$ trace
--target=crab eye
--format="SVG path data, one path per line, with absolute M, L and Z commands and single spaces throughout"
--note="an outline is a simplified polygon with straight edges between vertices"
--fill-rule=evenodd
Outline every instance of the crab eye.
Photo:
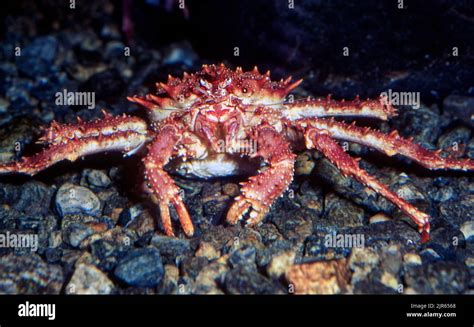
M 247 88 L 243 87 L 245 88 L 242 88 L 242 92 L 245 93 L 249 92 L 248 91 Z

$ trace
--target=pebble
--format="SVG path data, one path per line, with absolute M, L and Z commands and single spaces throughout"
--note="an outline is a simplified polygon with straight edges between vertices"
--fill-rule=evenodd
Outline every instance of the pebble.
M 125 283 L 129 285 L 143 287 L 153 287 L 158 285 L 163 277 L 164 273 L 164 269 L 159 251 L 154 248 L 142 248 L 140 249 L 133 249 L 120 261 L 114 271 L 114 276 Z
M 93 216 L 99 216 L 101 212 L 101 204 L 99 199 L 92 191 L 87 188 L 69 183 L 64 183 L 59 189 L 56 195 L 55 202 L 58 212 L 63 218 L 65 215 L 76 214 L 85 214 Z
M 53 265 L 45 263 L 38 254 L 21 255 L 11 254 L 0 257 L 0 294 L 59 294 L 63 285 L 64 280 L 63 269 L 58 265 Z
M 93 265 L 81 263 L 82 264 L 77 265 L 73 275 L 70 280 L 65 289 L 66 294 L 111 294 L 114 290 L 114 286 L 111 280 L 103 272 Z
M 158 234 L 154 234 L 151 239 L 150 244 L 158 249 L 162 257 L 167 261 L 177 264 L 182 256 L 191 255 L 191 245 L 189 239 L 182 239 L 160 235 Z
M 348 264 L 349 268 L 353 271 L 351 283 L 354 284 L 365 279 L 376 266 L 379 265 L 381 259 L 380 256 L 376 250 L 371 248 L 353 248 L 350 256 L 349 257 Z
M 460 229 L 464 236 L 466 240 L 470 240 L 474 235 L 474 220 L 464 222 Z
M 348 282 L 350 277 L 350 273 L 345 259 L 339 259 L 341 260 L 321 261 L 294 265 L 286 272 L 286 278 L 290 286 L 293 290 L 295 294 L 335 294 L 346 293 L 349 288 Z
M 92 187 L 100 189 L 109 187 L 111 183 L 111 179 L 109 177 L 104 171 L 91 169 L 85 169 L 82 174 L 83 177 L 89 186 Z
M 198 249 L 195 254 L 198 257 L 204 257 L 211 261 L 220 257 L 220 251 L 216 250 L 214 246 L 210 243 L 209 242 L 201 241 L 201 242 Z
M 404 264 L 405 263 L 411 265 L 420 265 L 422 264 L 422 260 L 421 258 L 418 254 L 414 253 L 406 253 L 403 257 Z
M 255 269 L 241 265 L 233 269 L 232 269 L 226 273 L 224 285 L 226 292 L 230 294 L 286 294 L 285 290 L 280 286 L 276 284 L 270 279 L 266 278 Z
M 377 213 L 369 218 L 369 223 L 372 224 L 384 222 L 389 221 L 392 219 L 386 215 L 382 213 Z
M 281 276 L 285 275 L 290 268 L 294 263 L 296 256 L 296 252 L 292 250 L 288 251 L 285 251 L 273 257 L 268 265 L 266 269 L 268 276 L 274 279 L 279 279 Z
M 474 108 L 474 97 L 465 96 L 459 95 L 450 95 L 444 99 L 443 104 L 445 112 L 449 113 L 459 118 L 464 122 L 468 124 L 472 127 L 474 127 L 474 122 L 472 119 L 473 112 L 472 108 Z

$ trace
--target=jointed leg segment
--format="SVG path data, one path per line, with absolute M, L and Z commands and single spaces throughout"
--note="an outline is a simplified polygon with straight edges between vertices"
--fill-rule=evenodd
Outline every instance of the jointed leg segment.
M 249 178 L 247 182 L 241 183 L 242 186 L 241 191 L 242 195 L 238 196 L 233 204 L 230 208 L 227 215 L 227 222 L 234 224 L 247 213 L 249 213 L 249 218 L 246 224 L 253 225 L 258 224 L 269 210 L 272 203 L 278 197 L 287 189 L 293 178 L 294 164 L 295 155 L 291 151 L 288 142 L 269 125 L 264 125 L 256 129 L 256 138 L 258 150 L 253 156 L 261 156 L 269 165 L 258 174 Z
M 345 176 L 353 177 L 363 184 L 369 187 L 389 200 L 409 216 L 418 227 L 419 231 L 422 235 L 422 242 L 428 241 L 430 229 L 429 219 L 428 215 L 420 211 L 415 207 L 398 196 L 387 187 L 368 174 L 366 171 L 359 167 L 358 160 L 346 153 L 342 147 L 338 145 L 326 131 L 310 127 L 305 132 L 305 140 L 308 148 L 314 148 L 320 151 L 333 163 L 338 167 Z

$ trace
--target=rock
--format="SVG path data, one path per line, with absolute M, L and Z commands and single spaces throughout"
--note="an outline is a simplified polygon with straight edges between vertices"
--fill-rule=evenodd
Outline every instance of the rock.
M 55 201 L 56 207 L 61 217 L 71 214 L 84 214 L 94 216 L 99 216 L 101 212 L 101 203 L 97 196 L 87 188 L 69 183 L 64 183 L 59 189 L 56 195 Z
M 322 261 L 318 262 L 299 264 L 294 265 L 286 272 L 286 278 L 290 286 L 290 291 L 292 287 L 295 294 L 334 294 L 345 293 L 349 290 L 348 283 L 350 277 L 350 273 L 345 259 L 340 260 Z
M 166 264 L 165 266 L 164 264 L 164 269 L 165 273 L 161 283 L 162 286 L 160 288 L 160 294 L 178 294 L 178 283 L 180 276 L 178 267 L 174 265 L 170 264 Z
M 387 271 L 384 271 L 380 280 L 382 284 L 386 286 L 395 290 L 398 290 L 400 286 L 400 284 L 396 277 L 391 273 Z
M 118 264 L 114 271 L 114 275 L 120 280 L 129 285 L 141 287 L 153 287 L 159 284 L 164 274 L 164 270 L 159 250 L 152 248 L 143 248 L 141 249 L 135 249 L 130 251 Z
M 78 223 L 71 223 L 63 230 L 63 234 L 62 238 L 64 242 L 74 247 L 79 247 L 82 241 L 88 237 L 94 234 L 94 232 L 92 228 L 86 225 Z
M 226 263 L 228 259 L 228 255 L 219 258 L 208 265 L 201 270 L 195 280 L 193 293 L 198 294 L 224 294 L 219 285 L 223 285 L 225 282 L 225 276 L 229 269 L 228 265 Z
M 66 294 L 111 294 L 114 289 L 114 285 L 106 275 L 96 267 L 94 265 L 81 263 L 77 265 L 73 275 L 67 286 L 65 290 Z
M 310 175 L 313 170 L 315 166 L 315 163 L 310 152 L 306 152 L 297 156 L 295 163 L 295 175 L 299 176 L 304 175 Z
M 111 183 L 111 179 L 109 177 L 104 171 L 91 169 L 85 169 L 82 174 L 82 176 L 84 180 L 88 185 L 90 187 L 98 189 L 101 189 L 109 187 Z
M 5 256 L 0 257 L 0 294 L 59 294 L 61 290 L 64 281 L 63 270 L 59 265 L 51 265 L 46 263 L 36 254 L 32 254 L 21 256 L 10 254 Z
M 212 244 L 208 242 L 202 241 L 201 242 L 198 249 L 195 254 L 198 257 L 204 257 L 211 261 L 220 257 L 220 251 L 216 250 Z
M 191 245 L 189 240 L 185 239 L 179 239 L 174 237 L 170 237 L 157 234 L 154 234 L 149 244 L 157 248 L 166 261 L 177 263 L 182 257 L 187 255 L 191 255 Z
M 464 236 L 466 240 L 470 240 L 474 235 L 474 220 L 471 220 L 464 223 L 463 224 L 460 229 Z
M 420 254 L 422 258 L 428 261 L 438 260 L 442 258 L 441 257 L 435 250 L 431 248 L 428 248 L 421 251 Z
M 277 284 L 273 283 L 273 281 L 263 276 L 255 269 L 254 269 L 241 265 L 227 272 L 224 284 L 226 291 L 231 294 L 284 294 L 284 289 Z
M 471 137 L 471 130 L 466 127 L 457 127 L 446 133 L 445 133 L 439 137 L 437 146 L 441 149 L 444 149 L 447 154 L 456 157 L 461 157 L 464 153 Z
M 324 216 L 332 223 L 339 227 L 349 227 L 364 226 L 364 210 L 356 206 L 351 202 L 347 200 L 339 198 L 335 194 L 331 193 L 325 197 L 325 212 Z
M 143 211 L 137 218 L 130 222 L 127 226 L 128 229 L 134 230 L 137 234 L 138 237 L 142 237 L 149 234 L 153 233 L 155 230 L 155 220 L 154 218 L 149 211 Z
M 384 248 L 382 258 L 381 267 L 384 271 L 396 276 L 400 270 L 402 266 L 402 256 L 400 250 L 400 246 L 398 245 L 392 245 L 387 248 Z
M 405 264 L 412 265 L 420 265 L 422 264 L 422 260 L 420 256 L 418 254 L 414 253 L 407 253 L 403 256 L 403 260 Z
M 467 290 L 469 272 L 463 263 L 455 262 L 434 261 L 424 265 L 420 265 L 412 266 L 405 270 L 404 278 L 407 286 L 413 289 L 418 293 L 425 294 L 458 294 Z
M 35 77 L 38 75 L 43 75 L 51 72 L 54 66 L 53 64 L 57 54 L 58 48 L 58 42 L 54 36 L 45 36 L 36 38 L 22 50 L 21 56 L 17 57 L 16 61 L 18 70 L 30 77 Z
M 224 194 L 229 196 L 232 197 L 236 197 L 240 192 L 239 187 L 237 184 L 231 183 L 226 183 L 225 185 L 224 183 L 223 190 L 222 188 Z
M 180 266 L 181 275 L 185 277 L 189 277 L 190 279 L 194 280 L 202 269 L 206 266 L 208 265 L 208 261 L 206 258 L 202 257 L 186 257 L 181 261 Z
M 473 267 L 474 269 L 474 257 L 468 257 L 465 261 L 465 263 L 467 267 L 472 269 Z
M 103 218 L 98 218 L 90 216 L 76 215 L 67 215 L 63 217 L 61 224 L 62 238 L 65 243 L 70 245 L 74 247 L 80 247 L 82 242 L 92 235 L 103 232 L 112 227 L 112 223 L 108 222 L 108 220 Z
M 256 251 L 255 247 L 251 246 L 244 246 L 236 250 L 231 253 L 229 259 L 229 263 L 231 267 L 235 267 L 240 265 L 247 266 L 254 266 L 255 264 L 256 255 Z
M 376 250 L 371 248 L 353 248 L 348 261 L 348 266 L 353 271 L 352 275 L 351 284 L 354 285 L 359 282 L 365 279 L 371 272 L 375 267 L 379 265 L 381 259 L 380 256 Z
M 2 114 L 6 113 L 10 104 L 10 101 L 2 97 L 0 97 L 0 114 Z
M 144 209 L 143 205 L 139 204 L 123 209 L 120 214 L 118 221 L 118 224 L 122 226 L 126 227 L 136 218 L 142 213 Z
M 286 274 L 288 270 L 293 264 L 295 260 L 296 256 L 296 252 L 291 250 L 290 251 L 286 251 L 279 254 L 273 257 L 268 265 L 266 269 L 268 276 L 274 279 L 278 279 L 282 276 Z
M 382 213 L 378 213 L 369 218 L 369 223 L 372 224 L 384 222 L 389 221 L 392 219 L 386 215 Z
M 449 113 L 460 119 L 464 122 L 474 128 L 474 122 L 472 118 L 474 114 L 474 97 L 471 97 L 459 95 L 450 95 L 443 100 L 444 111 Z

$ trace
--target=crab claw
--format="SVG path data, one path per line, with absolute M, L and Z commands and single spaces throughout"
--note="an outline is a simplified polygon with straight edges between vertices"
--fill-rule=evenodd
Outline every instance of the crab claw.
M 251 226 L 256 225 L 263 220 L 267 211 L 269 211 L 265 209 L 265 206 L 256 200 L 247 198 L 242 196 L 238 196 L 228 211 L 226 219 L 228 223 L 234 225 L 247 214 L 249 218 L 246 221 L 246 225 Z

